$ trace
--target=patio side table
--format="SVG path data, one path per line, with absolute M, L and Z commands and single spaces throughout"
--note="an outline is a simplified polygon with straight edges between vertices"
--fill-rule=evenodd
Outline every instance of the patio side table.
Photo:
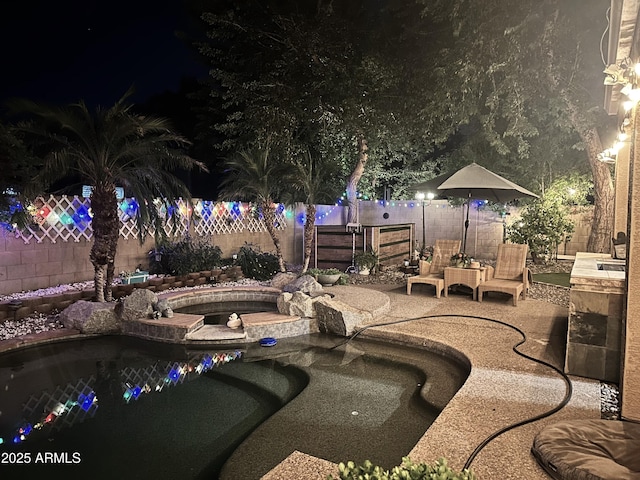
M 460 284 L 467 286 L 473 290 L 473 300 L 477 300 L 477 289 L 481 282 L 485 281 L 485 267 L 477 268 L 469 268 L 445 267 L 444 272 L 444 283 L 445 281 L 444 296 L 448 297 L 448 288 L 452 285 Z

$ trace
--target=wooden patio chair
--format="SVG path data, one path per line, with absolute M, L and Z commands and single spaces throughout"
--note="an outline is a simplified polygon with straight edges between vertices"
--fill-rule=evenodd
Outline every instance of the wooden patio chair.
M 485 281 L 481 283 L 478 288 L 478 301 L 482 303 L 484 292 L 499 292 L 506 293 L 513 296 L 513 305 L 516 306 L 520 295 L 525 299 L 529 285 L 529 272 L 526 266 L 526 260 L 528 249 L 528 245 L 516 244 L 499 244 L 495 269 L 489 266 L 486 273 Z
M 434 248 L 433 257 L 431 263 L 424 261 L 419 261 L 419 274 L 408 278 L 407 281 L 407 295 L 411 294 L 412 284 L 419 283 L 434 285 L 436 292 L 435 291 L 436 298 L 440 298 L 441 294 L 444 290 L 444 268 L 450 265 L 451 256 L 459 252 L 461 240 L 437 240 Z

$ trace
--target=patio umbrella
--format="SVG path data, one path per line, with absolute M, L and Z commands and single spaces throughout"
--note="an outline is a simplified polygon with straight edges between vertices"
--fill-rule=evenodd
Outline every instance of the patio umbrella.
M 443 197 L 467 198 L 467 207 L 463 245 L 463 252 L 466 248 L 467 231 L 469 224 L 469 215 L 470 203 L 471 199 L 487 200 L 499 203 L 506 203 L 515 199 L 525 197 L 538 198 L 536 194 L 475 163 L 473 163 L 456 171 L 441 175 L 430 180 L 410 186 L 408 191 L 415 192 L 431 193 Z

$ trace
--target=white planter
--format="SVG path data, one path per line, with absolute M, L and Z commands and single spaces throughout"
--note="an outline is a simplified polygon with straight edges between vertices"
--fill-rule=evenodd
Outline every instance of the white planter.
M 369 275 L 370 273 L 370 269 L 366 267 L 361 267 L 358 273 L 361 275 Z

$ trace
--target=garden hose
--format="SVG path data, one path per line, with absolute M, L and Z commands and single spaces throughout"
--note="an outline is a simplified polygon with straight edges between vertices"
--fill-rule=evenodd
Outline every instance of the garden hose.
M 499 436 L 511 430 L 524 425 L 529 424 L 550 416 L 557 412 L 566 406 L 570 400 L 573 392 L 573 387 L 570 379 L 565 373 L 553 365 L 549 363 L 531 356 L 519 351 L 518 347 L 526 342 L 526 334 L 519 328 L 505 322 L 491 318 L 472 315 L 448 314 L 439 314 L 411 318 L 388 322 L 368 325 L 363 327 L 353 334 L 343 342 L 336 345 L 329 350 L 332 350 L 348 343 L 364 331 L 370 328 L 393 325 L 408 322 L 433 318 L 454 317 L 475 319 L 492 322 L 505 326 L 514 330 L 520 334 L 522 339 L 513 346 L 512 350 L 518 355 L 552 369 L 562 377 L 566 385 L 565 395 L 562 401 L 555 407 L 550 410 L 526 419 L 506 426 L 498 430 L 490 435 L 477 446 L 465 462 L 463 469 L 469 469 L 471 464 L 482 449 Z

